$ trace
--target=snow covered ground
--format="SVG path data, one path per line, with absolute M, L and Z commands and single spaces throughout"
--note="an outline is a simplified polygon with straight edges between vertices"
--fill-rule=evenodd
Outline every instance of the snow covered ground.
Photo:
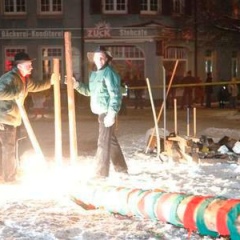
M 79 157 L 74 165 L 69 164 L 68 124 L 67 117 L 63 115 L 63 165 L 57 167 L 54 163 L 54 130 L 52 118 L 32 120 L 33 127 L 47 160 L 46 164 L 36 160 L 30 143 L 25 139 L 21 144 L 20 154 L 22 174 L 19 182 L 12 184 L 0 184 L 0 240 L 100 240 L 177 240 L 188 239 L 188 233 L 186 229 L 177 227 L 169 224 L 134 217 L 126 218 L 111 214 L 101 209 L 86 211 L 70 200 L 70 195 L 78 190 L 81 185 L 86 183 L 91 176 L 97 137 L 97 122 L 96 117 L 90 114 L 87 106 L 79 110 L 77 117 L 77 122 Z M 160 189 L 167 192 L 178 192 L 197 195 L 205 195 L 221 196 L 229 198 L 240 198 L 240 166 L 235 163 L 213 161 L 190 165 L 186 163 L 162 162 L 153 154 L 145 154 L 146 141 L 145 136 L 146 131 L 153 126 L 153 121 L 150 108 L 136 110 L 130 108 L 127 115 L 119 116 L 117 126 L 117 135 L 129 168 L 129 176 L 123 178 L 119 176 L 111 169 L 110 177 L 104 183 L 109 185 L 147 189 Z M 238 111 L 217 109 L 197 109 L 197 135 L 207 132 L 211 135 L 219 138 L 231 134 L 234 138 L 240 137 L 240 115 Z M 182 110 L 178 112 L 178 125 L 179 133 L 184 135 L 186 131 L 186 112 Z M 167 129 L 173 132 L 173 111 L 169 110 L 167 114 Z M 213 239 L 207 236 L 201 236 L 197 233 L 192 233 L 190 240 Z

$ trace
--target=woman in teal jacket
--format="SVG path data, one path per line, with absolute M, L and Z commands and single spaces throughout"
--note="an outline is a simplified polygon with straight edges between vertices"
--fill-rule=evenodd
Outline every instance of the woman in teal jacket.
M 109 64 L 112 59 L 111 54 L 104 47 L 100 47 L 94 52 L 88 53 L 88 57 L 90 61 L 93 61 L 96 66 L 97 70 L 90 73 L 89 84 L 80 83 L 74 80 L 74 88 L 80 93 L 86 96 L 90 96 L 90 104 L 92 112 L 98 115 L 99 128 L 98 145 L 96 156 L 96 166 L 95 177 L 105 177 L 109 176 L 110 158 L 116 172 L 127 173 L 127 166 L 121 149 L 114 132 L 114 126 L 116 114 L 119 112 L 121 106 L 122 98 L 120 82 L 120 77 Z

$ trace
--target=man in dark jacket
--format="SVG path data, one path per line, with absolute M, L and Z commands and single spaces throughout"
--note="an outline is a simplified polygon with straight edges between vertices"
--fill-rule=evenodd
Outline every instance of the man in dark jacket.
M 213 86 L 211 85 L 207 85 L 205 86 L 206 100 L 206 108 L 211 108 L 212 96 L 213 90 Z M 212 83 L 213 79 L 212 78 L 212 73 L 210 72 L 207 73 L 206 83 Z
M 95 172 L 95 177 L 100 178 L 109 177 L 110 162 L 110 158 L 115 170 L 115 171 L 126 174 L 128 169 L 121 149 L 114 132 L 114 126 L 116 114 L 119 112 L 121 105 L 122 97 L 120 81 L 120 76 L 116 72 L 109 64 L 112 59 L 111 53 L 103 47 L 100 47 L 93 52 L 88 53 L 88 58 L 90 62 L 94 62 L 97 70 L 92 72 L 89 79 L 89 83 L 85 83 L 74 81 L 74 88 L 80 93 L 86 96 L 90 96 L 91 109 L 93 113 L 98 115 L 99 128 L 98 145 L 96 156 L 97 166 Z
M 185 86 L 183 92 L 182 100 L 181 105 L 181 109 L 185 108 L 183 106 L 192 107 L 193 99 L 193 88 L 195 87 L 189 86 Z M 192 76 L 192 72 L 190 71 L 188 71 L 186 76 L 182 79 L 181 84 L 188 85 L 188 84 L 192 84 L 196 83 L 196 81 L 195 77 Z
M 29 55 L 23 52 L 20 52 L 15 55 L 14 59 L 13 68 L 8 72 L 4 74 L 0 78 L 0 140 L 2 147 L 2 155 L 0 167 L 0 176 L 2 176 L 5 182 L 11 182 L 16 180 L 17 170 L 18 164 L 16 158 L 16 128 L 21 125 L 21 117 L 19 109 L 17 105 L 16 100 L 23 104 L 25 99 L 29 92 L 35 92 L 45 90 L 50 88 L 52 80 L 34 82 L 30 77 L 33 68 L 32 63 L 33 59 L 30 58 Z

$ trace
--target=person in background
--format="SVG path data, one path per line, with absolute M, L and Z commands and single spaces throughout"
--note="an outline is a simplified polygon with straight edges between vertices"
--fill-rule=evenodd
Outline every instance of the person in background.
M 21 125 L 21 117 L 19 109 L 16 100 L 23 104 L 29 92 L 35 92 L 45 90 L 50 88 L 53 78 L 45 81 L 34 81 L 30 76 L 33 69 L 32 64 L 33 59 L 30 58 L 28 54 L 23 52 L 20 52 L 15 55 L 12 69 L 4 74 L 0 78 L 0 140 L 2 147 L 2 154 L 0 174 L 5 182 L 11 182 L 16 180 L 18 169 L 17 170 L 18 165 L 16 157 L 16 141 L 17 127 Z
M 218 93 L 219 107 L 220 108 L 225 108 L 226 103 L 229 101 L 229 96 L 228 87 L 224 85 L 225 86 L 221 86 Z
M 99 131 L 97 146 L 95 175 L 94 178 L 104 178 L 109 176 L 110 164 L 110 158 L 116 172 L 128 174 L 128 168 L 124 157 L 114 131 L 115 118 L 121 107 L 122 98 L 120 77 L 109 63 L 112 59 L 112 54 L 103 47 L 99 47 L 93 52 L 89 52 L 87 55 L 90 62 L 94 62 L 97 71 L 92 71 L 88 83 L 78 82 L 73 77 L 73 85 L 76 91 L 86 96 L 90 96 L 90 104 L 92 112 L 98 115 Z
M 206 85 L 205 88 L 205 93 L 206 97 L 205 106 L 207 108 L 211 108 L 212 96 L 213 90 L 213 86 L 211 85 Z M 212 83 L 212 74 L 213 73 L 209 72 L 208 71 L 207 76 L 205 83 Z
M 121 80 L 121 84 L 122 98 L 121 109 L 120 107 L 119 115 L 127 115 L 127 101 L 129 97 L 129 91 L 128 86 L 130 78 L 130 73 L 128 72 L 127 71 Z
M 128 91 L 128 87 L 126 83 L 125 82 L 121 82 L 121 86 L 122 100 L 121 109 L 120 107 L 119 115 L 127 115 L 127 105 Z
M 232 83 L 228 85 L 229 99 L 230 107 L 232 108 L 236 108 L 237 106 L 237 99 L 239 91 L 238 86 L 236 83 L 236 79 L 234 77 L 231 82 Z
M 144 80 L 141 80 L 136 78 L 135 80 L 134 78 L 134 87 L 137 87 L 134 90 L 135 99 L 134 101 L 134 105 L 135 109 L 143 109 L 144 107 L 144 88 L 146 84 Z
M 196 86 L 194 89 L 194 101 L 195 103 L 199 103 L 202 108 L 204 105 L 204 87 L 202 86 Z M 202 82 L 200 78 L 198 76 L 196 79 L 196 83 L 201 84 Z
M 183 92 L 182 100 L 181 105 L 181 109 L 185 108 L 183 106 L 192 107 L 193 99 L 193 88 L 195 87 L 189 86 L 185 86 Z M 188 85 L 188 84 L 192 84 L 196 83 L 196 81 L 194 77 L 193 78 L 192 73 L 190 70 L 186 73 L 188 74 L 181 80 L 181 84 Z

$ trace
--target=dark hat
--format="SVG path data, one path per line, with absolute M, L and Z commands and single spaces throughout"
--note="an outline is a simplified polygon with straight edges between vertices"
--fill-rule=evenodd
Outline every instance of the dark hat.
M 104 53 L 107 57 L 109 62 L 110 61 L 113 59 L 111 52 L 107 50 L 104 46 L 99 46 L 96 50 L 92 52 L 88 52 L 87 55 L 89 61 L 92 62 L 93 62 L 93 57 L 95 53 Z
M 20 52 L 16 54 L 14 58 L 14 62 L 15 64 L 22 63 L 26 61 L 33 61 L 36 59 L 31 59 L 27 53 L 23 52 Z

